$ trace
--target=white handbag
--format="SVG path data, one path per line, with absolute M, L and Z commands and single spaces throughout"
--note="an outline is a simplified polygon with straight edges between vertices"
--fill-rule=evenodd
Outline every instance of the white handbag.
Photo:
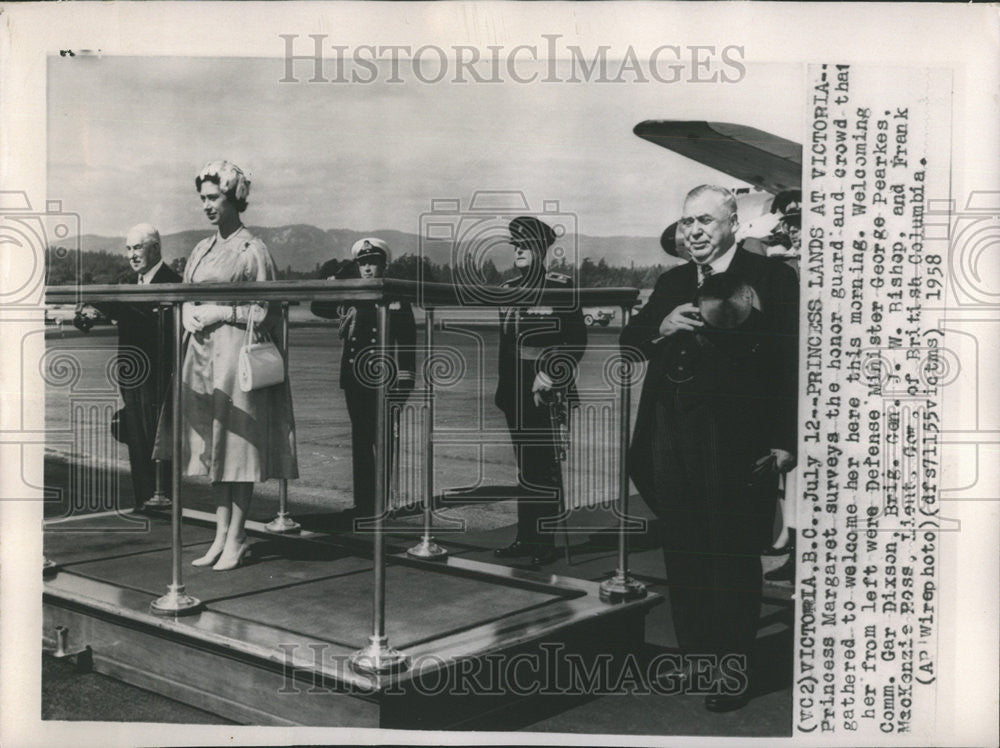
M 262 389 L 283 382 L 285 375 L 284 360 L 275 343 L 269 339 L 261 342 L 254 342 L 254 314 L 250 313 L 244 343 L 239 354 L 237 375 L 240 389 L 245 392 Z

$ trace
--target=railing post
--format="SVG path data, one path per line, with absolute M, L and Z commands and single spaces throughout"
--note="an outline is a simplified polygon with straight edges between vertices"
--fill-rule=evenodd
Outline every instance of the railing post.
M 163 467 L 161 459 L 154 460 L 155 488 L 153 496 L 147 499 L 143 504 L 144 508 L 155 509 L 170 507 L 171 502 L 163 488 Z M 158 304 L 156 308 L 157 320 L 157 353 L 162 356 L 165 346 L 164 316 L 163 312 L 165 307 Z M 162 380 L 161 367 L 157 367 L 156 373 L 155 390 L 156 394 L 155 403 L 157 415 L 161 412 L 164 389 Z
M 279 507 L 276 517 L 265 526 L 268 531 L 276 533 L 286 533 L 295 532 L 302 528 L 300 524 L 293 520 L 287 511 L 288 479 L 282 477 L 279 481 Z M 282 320 L 282 343 L 284 351 L 284 371 L 285 381 L 288 382 L 290 349 L 289 340 L 289 302 L 281 302 Z
M 425 479 L 424 520 L 424 529 L 421 542 L 407 550 L 407 554 L 415 558 L 430 559 L 444 559 L 448 553 L 446 549 L 434 542 L 431 534 L 434 497 L 434 460 L 433 441 L 434 419 L 434 401 L 433 380 L 428 363 L 433 355 L 434 317 L 434 308 L 426 308 L 425 313 L 424 378 L 427 397 L 425 409 L 424 435 L 425 445 L 424 473 Z
M 388 360 L 389 345 L 388 326 L 388 303 L 383 299 L 377 303 L 377 330 L 378 380 L 376 406 L 376 426 L 375 459 L 376 463 L 374 537 L 373 552 L 374 578 L 373 601 L 373 629 L 368 646 L 353 653 L 350 658 L 353 669 L 363 672 L 381 674 L 395 672 L 406 669 L 410 658 L 389 645 L 385 630 L 385 566 L 384 519 L 387 501 L 387 456 L 391 431 L 386 428 L 388 379 L 392 368 Z
M 182 549 L 181 526 L 182 513 L 181 476 L 183 453 L 182 391 L 183 337 L 182 302 L 173 302 L 173 351 L 174 357 L 172 399 L 172 492 L 173 496 L 171 516 L 172 541 L 171 545 L 172 577 L 167 593 L 153 601 L 150 606 L 151 612 L 158 615 L 181 615 L 195 612 L 201 605 L 200 600 L 186 594 L 182 578 Z
M 602 601 L 608 603 L 618 603 L 645 597 L 647 593 L 644 585 L 632 578 L 628 570 L 628 557 L 626 527 L 629 493 L 629 477 L 627 463 L 627 458 L 630 435 L 631 364 L 628 357 L 622 355 L 620 385 L 619 452 L 619 529 L 618 567 L 614 574 L 600 585 L 599 596 Z M 628 324 L 632 309 L 626 305 L 622 305 L 622 329 Z

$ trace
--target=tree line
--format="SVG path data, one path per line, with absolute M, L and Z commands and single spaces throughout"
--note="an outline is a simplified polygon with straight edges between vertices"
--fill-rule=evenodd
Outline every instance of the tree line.
M 130 272 L 130 266 L 123 254 L 100 251 L 81 252 L 60 247 L 51 247 L 47 250 L 46 281 L 49 285 L 71 285 L 79 283 L 85 285 L 114 283 L 122 275 Z M 510 272 L 501 272 L 488 257 L 484 262 L 474 265 L 469 257 L 459 273 L 448 264 L 437 264 L 413 254 L 406 254 L 394 260 L 387 269 L 386 276 L 393 278 L 448 283 L 458 282 L 497 285 L 510 276 Z M 570 275 L 579 287 L 597 288 L 604 287 L 628 287 L 651 288 L 656 280 L 669 266 L 662 264 L 642 266 L 609 265 L 603 257 L 597 263 L 586 257 L 577 268 L 561 259 L 548 264 L 550 270 Z M 287 267 L 278 271 L 279 280 L 312 279 L 319 277 L 320 267 L 318 263 L 312 270 L 302 271 Z M 183 274 L 186 258 L 174 259 L 170 264 L 178 273 Z

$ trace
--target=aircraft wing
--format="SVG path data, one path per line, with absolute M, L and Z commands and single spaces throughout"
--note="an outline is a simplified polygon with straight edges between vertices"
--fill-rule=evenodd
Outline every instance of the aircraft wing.
M 774 194 L 786 189 L 801 189 L 802 145 L 751 127 L 727 123 L 697 121 L 648 120 L 637 124 L 633 130 L 636 135 L 714 169 Z

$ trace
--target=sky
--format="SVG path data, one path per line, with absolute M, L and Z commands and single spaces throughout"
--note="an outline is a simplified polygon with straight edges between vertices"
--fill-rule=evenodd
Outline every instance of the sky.
M 225 157 L 247 170 L 253 183 L 245 223 L 270 226 L 305 223 L 324 229 L 392 229 L 416 233 L 432 199 L 459 199 L 464 208 L 477 190 L 520 191 L 534 211 L 556 200 L 560 211 L 576 214 L 579 232 L 594 236 L 656 236 L 678 216 L 684 192 L 703 181 L 737 187 L 736 181 L 635 136 L 631 128 L 645 119 L 700 119 L 749 125 L 801 143 L 803 72 L 795 66 L 747 65 L 745 78 L 737 84 L 637 83 L 421 83 L 411 76 L 401 84 L 387 84 L 387 73 L 371 84 L 307 83 L 308 71 L 301 72 L 298 83 L 281 83 L 283 59 L 259 58 L 105 57 L 50 58 L 48 74 L 48 195 L 80 215 L 82 233 L 116 236 L 137 222 L 150 221 L 164 233 L 207 227 L 194 191 L 194 174 L 208 161 Z

